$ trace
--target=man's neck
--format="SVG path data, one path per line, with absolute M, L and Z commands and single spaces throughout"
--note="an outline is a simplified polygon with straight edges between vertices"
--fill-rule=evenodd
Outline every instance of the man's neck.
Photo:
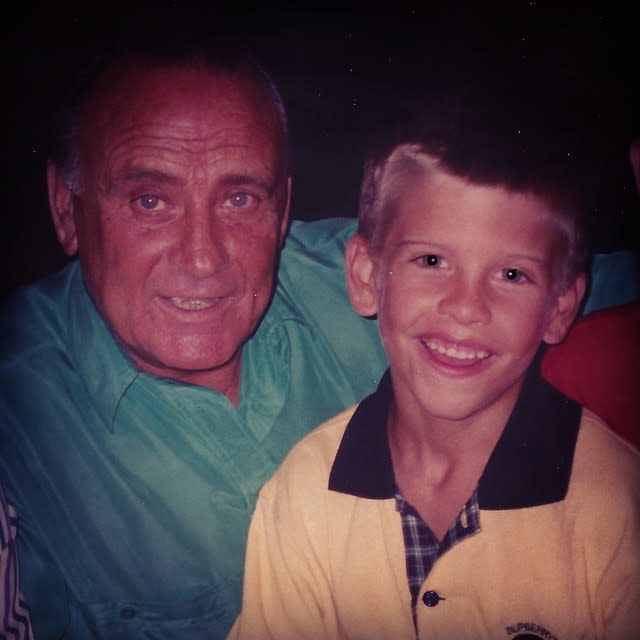
M 205 387 L 217 391 L 226 396 L 235 407 L 239 406 L 242 366 L 242 355 L 240 352 L 236 357 L 219 367 L 203 370 L 192 371 L 177 369 L 170 370 L 164 369 L 159 373 L 147 367 L 142 367 L 136 362 L 139 368 L 148 373 L 171 379 L 182 383 Z

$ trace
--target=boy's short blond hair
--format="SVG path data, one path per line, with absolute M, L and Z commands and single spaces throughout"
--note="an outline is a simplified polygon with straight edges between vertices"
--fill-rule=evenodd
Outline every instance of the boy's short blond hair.
M 398 126 L 389 128 L 381 138 L 375 141 L 365 162 L 359 200 L 359 233 L 369 240 L 374 251 L 380 248 L 389 216 L 393 215 L 394 203 L 408 181 L 423 180 L 432 172 L 439 171 L 461 178 L 476 186 L 500 187 L 510 192 L 539 197 L 556 219 L 560 238 L 563 242 L 564 267 L 558 277 L 564 287 L 577 275 L 587 271 L 589 258 L 588 222 L 595 207 L 597 187 L 597 145 L 575 121 L 569 122 L 556 112 L 553 120 L 545 110 L 543 103 L 458 93 L 421 99 L 410 106 L 409 113 L 403 112 Z

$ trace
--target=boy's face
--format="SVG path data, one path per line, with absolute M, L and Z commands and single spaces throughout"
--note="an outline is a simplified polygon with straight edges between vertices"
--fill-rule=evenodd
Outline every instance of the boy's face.
M 396 399 L 400 406 L 416 406 L 422 416 L 461 421 L 500 406 L 509 412 L 518 393 L 525 372 L 542 340 L 552 344 L 562 340 L 576 313 L 584 288 L 583 275 L 559 292 L 556 282 L 561 268 L 560 243 L 552 215 L 539 198 L 508 192 L 502 189 L 471 185 L 463 180 L 440 172 L 427 179 L 413 180 L 413 185 L 397 193 L 396 206 L 379 251 L 372 256 L 367 242 L 358 236 L 351 241 L 347 253 L 348 282 L 355 310 L 364 315 L 378 314 L 380 331 L 389 359 Z

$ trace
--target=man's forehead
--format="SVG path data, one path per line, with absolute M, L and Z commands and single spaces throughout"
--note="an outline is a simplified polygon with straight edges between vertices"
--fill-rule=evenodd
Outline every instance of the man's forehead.
M 277 119 L 260 98 L 260 87 L 246 74 L 223 71 L 214 71 L 201 67 L 183 66 L 151 67 L 141 64 L 129 65 L 118 77 L 105 77 L 87 107 L 84 136 L 88 146 L 108 152 L 111 146 L 170 145 L 187 146 L 193 151 L 203 151 L 228 144 L 258 146 L 267 151 L 277 140 Z
M 132 63 L 117 74 L 107 73 L 97 87 L 87 107 L 94 115 L 107 114 L 113 110 L 131 113 L 186 113 L 192 110 L 200 110 L 204 113 L 209 112 L 213 115 L 228 112 L 243 113 L 258 117 L 269 109 L 260 108 L 262 89 L 247 73 L 208 69 L 201 66 L 151 66 L 140 63 Z

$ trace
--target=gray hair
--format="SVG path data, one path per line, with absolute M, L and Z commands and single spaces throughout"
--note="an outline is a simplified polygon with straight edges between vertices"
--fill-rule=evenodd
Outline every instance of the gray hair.
M 86 125 L 86 107 L 98 90 L 99 84 L 107 79 L 111 82 L 119 76 L 118 71 L 132 64 L 141 63 L 153 68 L 168 67 L 200 68 L 216 73 L 234 73 L 243 74 L 257 86 L 263 88 L 276 116 L 281 164 L 284 172 L 288 174 L 288 123 L 286 110 L 283 99 L 274 81 L 268 72 L 246 52 L 222 47 L 211 52 L 199 49 L 173 52 L 169 49 L 160 52 L 127 50 L 116 56 L 109 62 L 88 73 L 89 79 L 69 101 L 61 106 L 56 125 L 57 130 L 51 156 L 67 186 L 73 194 L 80 195 L 82 171 L 81 151 L 81 138 Z

